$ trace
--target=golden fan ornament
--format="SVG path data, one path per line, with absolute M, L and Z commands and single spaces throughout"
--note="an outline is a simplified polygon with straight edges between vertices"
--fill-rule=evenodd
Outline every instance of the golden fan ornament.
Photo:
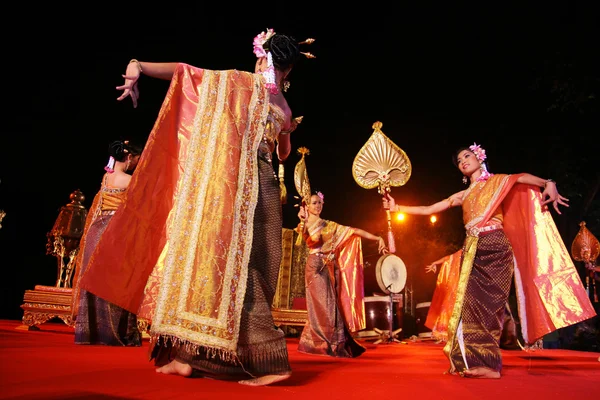
M 310 150 L 305 147 L 301 147 L 296 150 L 301 156 L 300 161 L 296 164 L 294 172 L 294 183 L 297 191 L 300 197 L 302 205 L 310 203 L 311 193 L 310 183 L 308 177 L 306 169 L 305 156 L 310 154 Z
M 396 187 L 404 185 L 409 179 L 412 171 L 412 167 L 409 159 L 405 152 L 391 140 L 381 131 L 382 123 L 378 121 L 372 125 L 374 132 L 355 157 L 352 168 L 352 172 L 354 179 L 358 185 L 366 189 L 378 188 L 378 193 L 384 195 L 390 192 L 392 186 Z M 391 223 L 391 218 L 390 211 L 386 210 L 388 226 L 388 245 L 390 253 L 395 253 L 395 245 Z

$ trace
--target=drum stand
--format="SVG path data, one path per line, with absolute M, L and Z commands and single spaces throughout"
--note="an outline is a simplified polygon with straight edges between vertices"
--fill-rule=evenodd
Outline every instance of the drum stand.
M 388 319 L 389 326 L 389 330 L 381 330 L 375 327 L 373 329 L 380 337 L 372 344 L 379 344 L 381 343 L 386 344 L 393 343 L 397 343 L 408 344 L 398 339 L 397 340 L 397 335 L 402 331 L 402 327 L 393 331 L 393 314 L 394 310 L 393 293 L 389 290 L 393 284 L 393 283 L 386 288 L 389 292 L 390 305 Z

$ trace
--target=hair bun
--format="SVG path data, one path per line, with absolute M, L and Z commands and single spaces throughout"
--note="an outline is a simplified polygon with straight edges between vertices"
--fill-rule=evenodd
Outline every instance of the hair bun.
M 114 160 L 120 161 L 124 161 L 125 157 L 127 153 L 126 144 L 122 140 L 118 140 L 113 142 L 109 145 L 109 155 L 116 159 Z

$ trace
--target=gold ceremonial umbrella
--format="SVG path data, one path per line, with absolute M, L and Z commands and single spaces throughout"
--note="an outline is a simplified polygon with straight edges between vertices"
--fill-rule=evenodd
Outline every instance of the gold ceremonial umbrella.
M 412 169 L 410 161 L 405 152 L 392 141 L 381 131 L 382 123 L 378 121 L 373 124 L 374 132 L 357 154 L 353 163 L 352 172 L 354 178 L 358 185 L 366 189 L 378 188 L 378 193 L 384 195 L 390 192 L 392 186 L 396 187 L 404 185 L 411 176 Z M 386 210 L 388 226 L 388 245 L 390 253 L 395 253 L 395 245 L 391 223 L 391 218 L 390 211 Z

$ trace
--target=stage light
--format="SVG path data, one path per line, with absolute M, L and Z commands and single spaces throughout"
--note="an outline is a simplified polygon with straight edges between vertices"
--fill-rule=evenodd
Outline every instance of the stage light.
M 433 224 L 435 224 L 437 220 L 437 217 L 434 215 L 433 214 L 430 218 L 430 222 Z
M 396 217 L 398 221 L 403 222 L 405 220 L 406 216 L 404 213 L 398 213 Z

